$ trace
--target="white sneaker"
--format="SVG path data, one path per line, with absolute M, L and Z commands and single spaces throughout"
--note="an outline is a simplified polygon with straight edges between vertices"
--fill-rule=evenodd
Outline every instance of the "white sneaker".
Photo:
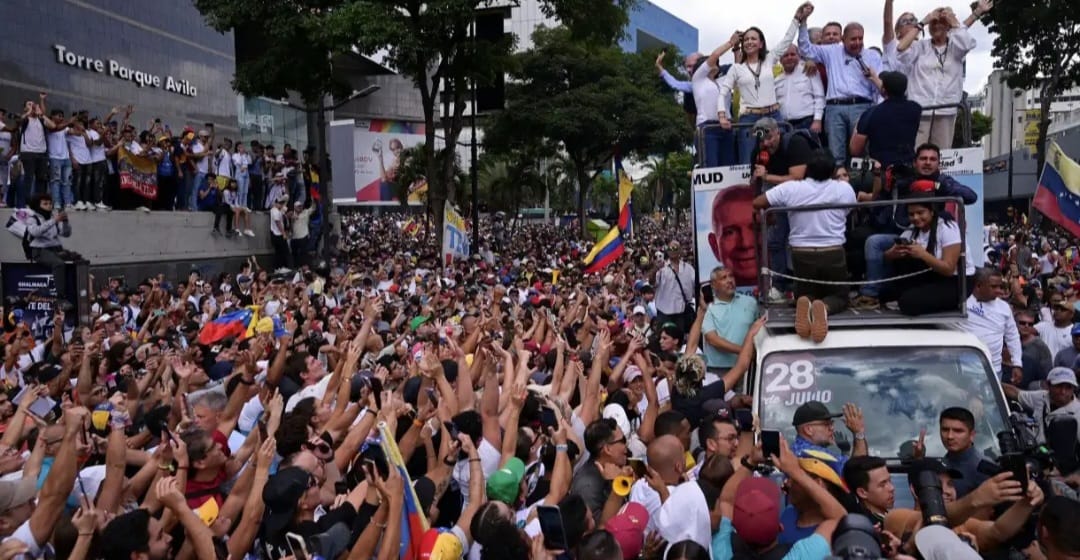
M 144 206 L 141 206 L 136 209 L 146 213 L 150 213 L 150 209 L 149 208 Z
M 252 230 L 248 229 L 247 229 L 243 231 L 244 236 L 245 235 L 254 238 L 255 236 L 254 232 Z
M 71 208 L 76 211 L 80 211 L 84 209 L 83 205 L 84 204 L 80 201 L 72 205 Z
M 89 211 L 96 211 L 97 207 L 92 203 L 87 203 L 84 208 L 84 210 Z
M 97 203 L 96 207 L 98 210 L 105 211 L 111 210 L 111 208 L 103 203 Z
M 787 299 L 784 294 L 774 287 L 771 287 L 768 293 L 768 303 L 785 303 Z

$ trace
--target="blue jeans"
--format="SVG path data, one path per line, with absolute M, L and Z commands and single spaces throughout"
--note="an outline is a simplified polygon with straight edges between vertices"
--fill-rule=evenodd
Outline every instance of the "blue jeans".
M 75 202 L 73 197 L 72 188 L 72 165 L 70 159 L 64 159 L 50 158 L 50 193 L 53 199 L 55 208 L 63 208 L 71 205 Z
M 781 123 L 782 118 L 777 110 L 771 113 L 761 114 L 741 114 L 738 120 L 738 125 L 745 125 L 738 128 L 735 132 L 738 146 L 737 151 L 738 155 L 737 162 L 738 165 L 746 165 L 751 163 L 751 159 L 754 149 L 757 145 L 757 140 L 751 135 L 753 124 L 760 119 L 765 118 L 772 118 Z
M 837 165 L 845 165 L 848 159 L 848 143 L 863 112 L 870 108 L 871 104 L 855 104 L 851 105 L 826 105 L 824 119 L 824 130 L 828 138 L 829 149 Z
M 890 264 L 885 258 L 884 253 L 894 245 L 897 235 L 893 234 L 873 234 L 866 239 L 864 246 L 864 256 L 866 263 L 866 280 L 871 281 L 879 280 L 889 277 L 892 268 Z M 860 287 L 860 295 L 876 298 L 880 297 L 882 286 L 881 282 L 873 284 L 867 284 Z
M 704 167 L 728 166 L 735 164 L 734 149 L 734 136 L 732 131 L 719 128 L 719 121 L 707 121 L 698 127 L 702 137 L 702 144 Z
M 248 206 L 248 199 L 250 179 L 248 172 L 238 171 L 235 178 L 238 185 L 238 190 L 237 192 L 239 205 Z
M 814 120 L 813 116 L 809 116 L 798 119 L 790 120 L 787 121 L 791 126 L 793 130 L 809 130 Z
M 197 173 L 194 176 L 191 186 L 192 187 L 188 193 L 188 209 L 193 211 L 198 209 L 198 191 L 204 189 L 207 184 L 207 173 Z
M 775 221 L 767 227 L 767 246 L 770 269 L 785 274 L 790 274 L 788 246 L 790 227 L 787 213 L 774 213 Z M 786 291 L 791 282 L 786 278 L 774 277 L 771 285 L 781 291 Z

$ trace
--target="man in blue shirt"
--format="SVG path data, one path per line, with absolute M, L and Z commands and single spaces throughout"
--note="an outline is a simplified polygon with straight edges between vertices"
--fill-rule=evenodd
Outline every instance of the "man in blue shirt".
M 844 28 L 841 44 L 817 45 L 811 43 L 805 21 L 813 11 L 813 6 L 807 1 L 796 11 L 795 19 L 801 23 L 798 40 L 799 49 L 808 59 L 824 64 L 828 78 L 824 124 L 830 151 L 838 165 L 843 165 L 847 160 L 847 141 L 852 135 L 861 116 L 880 96 L 878 88 L 873 81 L 882 68 L 882 56 L 875 51 L 863 48 L 864 29 L 859 23 L 850 23 Z
M 865 153 L 880 164 L 883 170 L 898 164 L 906 164 L 914 159 L 914 150 L 922 107 L 917 103 L 906 98 L 908 79 L 900 72 L 889 71 L 881 73 L 880 78 L 885 99 L 882 103 L 864 112 L 860 119 L 849 144 L 851 156 L 860 156 Z
M 708 306 L 702 329 L 706 344 L 703 345 L 708 373 L 720 378 L 735 364 L 747 333 L 757 316 L 757 301 L 752 297 L 737 293 L 735 279 L 732 272 L 720 265 L 713 270 L 710 276 L 710 284 L 713 294 L 713 301 Z

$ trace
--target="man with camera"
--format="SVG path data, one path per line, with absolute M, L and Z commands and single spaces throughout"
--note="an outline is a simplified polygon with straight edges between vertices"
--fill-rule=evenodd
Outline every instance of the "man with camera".
M 963 499 L 957 499 L 954 483 L 964 476 L 958 471 L 948 467 L 937 458 L 915 459 L 907 465 L 909 490 L 914 498 L 916 509 L 894 509 L 886 515 L 884 530 L 899 539 L 901 552 L 910 554 L 923 548 L 914 536 L 920 529 L 934 525 L 940 525 L 951 528 L 959 537 L 971 546 L 969 558 L 978 558 L 997 548 L 1021 532 L 1035 509 L 1043 502 L 1044 495 L 1035 481 L 1029 481 L 1026 493 L 1021 488 L 1021 483 L 1011 479 L 1011 472 L 1002 473 L 982 484 L 979 489 Z M 993 521 L 973 517 L 976 512 L 1010 502 L 1011 506 Z
M 1070 422 L 1077 426 L 1077 441 L 1080 442 L 1080 404 L 1075 395 L 1078 385 L 1075 373 L 1070 367 L 1054 367 L 1047 375 L 1046 381 L 1047 389 L 1030 391 L 1024 391 L 1012 385 L 1004 384 L 1003 389 L 1007 398 L 1011 400 L 1016 400 L 1033 411 L 1033 417 L 1037 426 L 1037 438 L 1040 443 L 1051 443 L 1049 429 L 1052 424 L 1059 422 Z

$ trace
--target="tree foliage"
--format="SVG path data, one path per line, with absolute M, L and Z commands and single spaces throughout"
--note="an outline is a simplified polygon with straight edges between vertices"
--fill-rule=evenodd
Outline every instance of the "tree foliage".
M 995 67 L 1005 70 L 1009 87 L 1040 91 L 1042 113 L 1037 144 L 1037 159 L 1040 170 L 1045 160 L 1045 147 L 1052 99 L 1080 83 L 1080 11 L 1075 0 L 1040 0 L 1033 2 L 996 2 L 989 16 L 991 20 L 989 30 L 997 33 L 994 43 Z
M 653 61 L 655 54 L 627 54 L 614 45 L 579 40 L 571 28 L 539 28 L 533 35 L 534 48 L 516 56 L 514 80 L 507 88 L 507 109 L 496 115 L 485 133 L 485 147 L 490 150 L 513 150 L 539 144 L 555 144 L 565 154 L 575 177 L 578 214 L 584 216 L 586 198 L 593 181 L 616 152 L 639 157 L 681 149 L 691 136 L 690 128 L 670 93 L 655 76 Z
M 978 144 L 983 137 L 991 133 L 993 118 L 979 111 L 973 111 L 971 114 L 971 140 L 973 144 Z M 953 148 L 965 148 L 963 135 L 962 130 L 963 125 L 962 120 L 958 118 L 955 124 Z

